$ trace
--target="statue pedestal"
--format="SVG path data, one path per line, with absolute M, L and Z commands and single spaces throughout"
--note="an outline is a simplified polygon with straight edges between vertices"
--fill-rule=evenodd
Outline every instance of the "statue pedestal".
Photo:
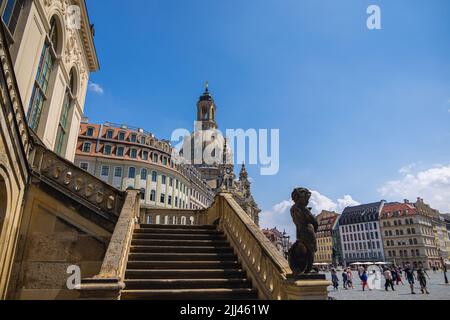
M 331 281 L 327 281 L 325 275 L 317 274 L 303 274 L 305 275 L 292 276 L 287 278 L 286 285 L 287 300 L 328 300 L 328 287 L 332 285 Z

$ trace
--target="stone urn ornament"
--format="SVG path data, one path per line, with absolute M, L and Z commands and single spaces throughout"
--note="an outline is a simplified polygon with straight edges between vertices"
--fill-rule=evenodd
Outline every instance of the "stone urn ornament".
M 295 203 L 291 210 L 291 215 L 296 228 L 297 241 L 291 248 L 289 251 L 289 264 L 294 273 L 295 276 L 310 274 L 313 269 L 314 261 L 317 250 L 317 244 L 316 233 L 318 230 L 318 222 L 308 206 L 312 194 L 308 189 L 302 188 L 296 188 L 292 194 L 292 199 Z

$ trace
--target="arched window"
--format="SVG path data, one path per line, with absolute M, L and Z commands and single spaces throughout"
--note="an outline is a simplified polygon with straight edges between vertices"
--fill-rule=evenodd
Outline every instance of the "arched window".
M 152 180 L 153 182 L 157 182 L 157 172 L 153 171 L 152 174 Z
M 156 192 L 157 191 L 153 190 L 152 189 L 150 197 L 150 201 L 155 202 L 156 200 Z
M 147 179 L 147 169 L 143 168 L 141 171 L 141 180 L 146 181 Z
M 57 40 L 58 38 L 58 32 L 56 19 L 54 16 L 50 22 L 51 26 L 48 39 L 46 39 L 41 55 L 34 87 L 32 94 L 27 116 L 29 125 L 32 130 L 37 131 L 39 126 L 44 105 L 48 98 L 47 94 L 50 78 L 56 58 L 56 50 L 58 46 Z
M 69 77 L 69 85 L 66 91 L 62 109 L 59 122 L 55 148 L 55 152 L 59 155 L 63 156 L 65 152 L 65 147 L 67 144 L 68 128 L 68 124 L 70 116 L 70 112 L 72 108 L 74 97 L 76 93 L 76 73 L 75 68 L 72 68 Z
M 0 178 L 0 238 L 2 231 L 4 222 L 6 217 L 8 204 L 7 201 L 7 190 L 6 186 L 5 181 L 1 175 Z
M 130 167 L 128 173 L 128 178 L 133 179 L 135 178 L 136 174 L 136 168 L 132 167 Z

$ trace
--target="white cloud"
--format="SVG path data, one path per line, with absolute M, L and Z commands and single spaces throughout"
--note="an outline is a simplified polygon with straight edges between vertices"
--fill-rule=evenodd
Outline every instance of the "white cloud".
M 103 95 L 104 91 L 104 90 L 101 85 L 98 84 L 93 82 L 90 82 L 88 87 L 91 92 L 101 95 Z
M 338 203 L 337 210 L 334 210 L 339 212 L 339 213 L 343 212 L 345 208 L 350 207 L 352 207 L 360 205 L 360 203 L 354 200 L 350 195 L 347 195 L 343 197 L 345 198 L 339 199 L 337 201 Z
M 435 165 L 432 168 L 414 173 L 411 172 L 403 173 L 401 179 L 389 181 L 386 183 L 378 190 L 381 195 L 386 198 L 397 201 L 405 199 L 415 200 L 418 196 L 422 198 L 433 207 L 443 212 L 450 212 L 450 165 L 445 166 L 441 165 Z
M 405 175 L 411 173 L 413 169 L 417 167 L 417 166 L 421 164 L 421 162 L 416 162 L 414 163 L 413 163 L 406 165 L 399 170 L 399 173 L 403 175 Z
M 281 231 L 285 230 L 294 240 L 295 236 L 295 226 L 292 221 L 290 213 L 290 209 L 294 203 L 292 200 L 285 200 L 273 206 L 271 210 L 260 213 L 260 224 L 262 228 L 272 228 L 276 227 Z M 312 209 L 313 214 L 317 215 L 324 210 L 341 212 L 348 206 L 353 206 L 360 205 L 351 196 L 347 195 L 340 199 L 334 201 L 316 191 L 311 191 L 312 194 L 311 199 L 309 204 Z

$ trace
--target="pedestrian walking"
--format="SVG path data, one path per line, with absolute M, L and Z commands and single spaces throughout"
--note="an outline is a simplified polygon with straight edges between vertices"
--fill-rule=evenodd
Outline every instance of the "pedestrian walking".
M 401 285 L 404 285 L 402 278 L 402 273 L 400 269 L 397 269 L 396 272 L 396 283 L 397 287 L 401 282 Z
M 333 268 L 331 271 L 332 281 L 334 290 L 337 291 L 338 291 L 339 283 L 339 281 L 336 270 Z
M 368 276 L 366 271 L 363 271 L 363 274 L 361 276 L 362 286 L 362 290 L 365 291 L 366 286 L 371 292 L 371 290 L 368 284 Z
M 449 284 L 449 281 L 447 275 L 447 267 L 444 263 L 444 265 L 443 269 L 444 275 L 445 284 Z
M 427 277 L 430 278 L 426 271 L 423 267 L 424 266 L 420 265 L 418 270 L 417 271 L 417 277 L 421 287 L 421 290 L 422 294 L 430 294 L 427 287 Z
M 416 276 L 415 276 L 413 268 L 408 264 L 404 270 L 405 274 L 405 276 L 410 286 L 411 292 L 411 294 L 415 295 L 414 287 Z
M 353 275 L 350 267 L 349 269 L 348 267 L 347 272 L 347 287 L 353 289 L 354 289 L 353 280 Z
M 347 272 L 344 270 L 342 274 L 343 282 L 343 286 L 345 290 L 347 290 L 347 286 L 348 276 Z
M 386 268 L 384 269 L 385 285 L 385 289 L 387 292 L 390 286 L 392 289 L 392 291 L 395 291 L 394 285 L 393 283 L 392 274 L 390 270 Z

